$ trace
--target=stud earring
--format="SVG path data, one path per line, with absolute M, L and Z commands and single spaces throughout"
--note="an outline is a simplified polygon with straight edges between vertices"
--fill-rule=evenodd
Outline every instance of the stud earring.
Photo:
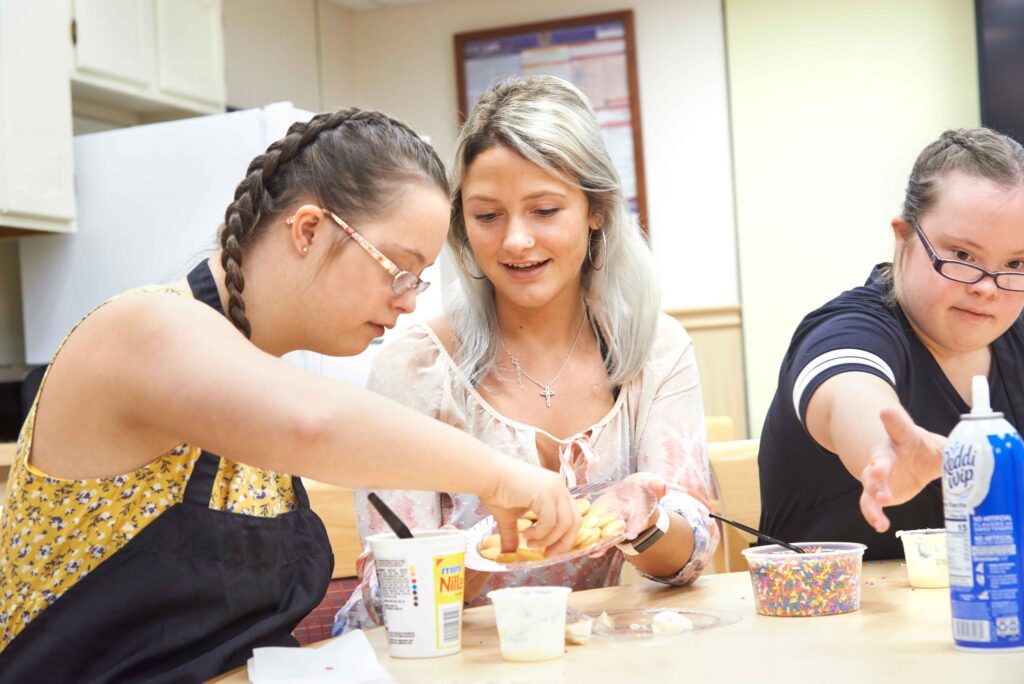
M 309 246 L 303 246 L 302 251 L 303 254 L 308 254 L 309 250 Z

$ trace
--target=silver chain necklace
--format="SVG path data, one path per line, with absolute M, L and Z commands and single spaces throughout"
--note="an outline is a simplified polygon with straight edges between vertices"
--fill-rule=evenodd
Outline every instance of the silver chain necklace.
M 516 382 L 520 390 L 526 390 L 521 378 L 525 377 L 542 390 L 538 394 L 544 398 L 547 409 L 552 406 L 551 397 L 557 393 L 552 390 L 552 386 L 560 377 L 580 340 L 583 328 L 587 318 L 585 310 L 576 338 L 560 368 L 553 378 L 546 384 L 539 382 L 527 373 L 516 356 L 512 354 L 504 344 L 503 340 L 499 335 L 499 343 L 509 358 L 516 371 Z

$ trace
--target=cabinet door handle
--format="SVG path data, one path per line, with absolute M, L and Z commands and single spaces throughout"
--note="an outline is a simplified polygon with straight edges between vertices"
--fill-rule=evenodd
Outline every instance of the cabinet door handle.
M 72 19 L 71 22 L 70 27 L 71 41 L 73 45 L 77 46 L 77 23 L 75 19 Z

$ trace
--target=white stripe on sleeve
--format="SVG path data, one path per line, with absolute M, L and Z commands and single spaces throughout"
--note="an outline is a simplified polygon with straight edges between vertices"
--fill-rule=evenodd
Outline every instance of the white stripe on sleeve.
M 867 366 L 883 373 L 895 387 L 896 381 L 893 371 L 883 359 L 873 353 L 859 349 L 848 348 L 829 351 L 820 355 L 806 364 L 795 381 L 793 391 L 793 401 L 796 414 L 801 423 L 800 407 L 802 395 L 815 377 L 832 367 L 851 364 Z

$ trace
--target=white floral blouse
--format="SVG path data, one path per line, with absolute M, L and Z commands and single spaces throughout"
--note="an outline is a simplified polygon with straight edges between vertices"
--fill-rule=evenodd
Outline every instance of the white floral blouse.
M 472 434 L 500 452 L 540 466 L 536 440 L 552 440 L 558 444 L 562 473 L 569 485 L 620 480 L 635 472 L 650 472 L 686 489 L 689 494 L 671 490 L 661 504 L 682 516 L 692 527 L 695 544 L 691 560 L 673 576 L 650 578 L 667 584 L 684 585 L 697 579 L 718 544 L 720 533 L 708 514 L 710 479 L 700 386 L 692 343 L 684 329 L 672 317 L 660 315 L 655 338 L 641 373 L 622 387 L 611 410 L 595 425 L 569 438 L 559 439 L 541 429 L 512 420 L 497 412 L 478 389 L 469 384 L 434 332 L 423 323 L 405 328 L 385 343 L 372 368 L 368 384 L 371 389 Z M 393 490 L 378 493 L 412 529 L 431 529 L 447 525 L 466 530 L 489 514 L 474 495 Z M 488 591 L 502 587 L 526 585 L 563 585 L 579 590 L 617 585 L 623 559 L 621 552 L 614 550 L 599 558 L 583 558 L 544 568 L 491 575 L 477 602 L 482 602 Z M 361 586 L 335 618 L 334 633 L 380 624 L 376 578 L 368 546 L 360 559 Z M 356 507 L 361 537 L 388 530 L 384 522 L 368 503 L 365 491 L 356 491 Z

